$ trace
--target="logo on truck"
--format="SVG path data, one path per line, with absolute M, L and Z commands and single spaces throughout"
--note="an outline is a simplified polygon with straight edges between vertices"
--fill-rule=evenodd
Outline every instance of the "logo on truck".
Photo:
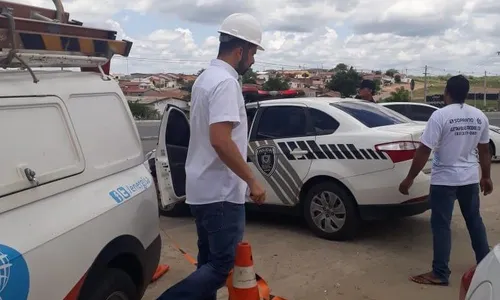
M 0 244 L 0 300 L 20 299 L 24 300 L 27 299 L 30 286 L 29 270 L 26 261 L 20 253 L 14 249 L 5 245 Z

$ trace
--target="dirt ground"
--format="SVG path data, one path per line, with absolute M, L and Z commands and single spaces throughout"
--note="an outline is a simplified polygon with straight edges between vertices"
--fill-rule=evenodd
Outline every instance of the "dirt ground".
M 269 284 L 273 294 L 284 297 L 289 300 L 329 300 L 338 299 L 361 300 L 402 300 L 443 299 L 458 300 L 460 280 L 461 275 L 475 262 L 467 230 L 457 203 L 452 224 L 453 246 L 450 267 L 452 271 L 451 283 L 450 287 L 435 287 L 418 285 L 407 280 L 409 275 L 424 272 L 430 269 L 432 257 L 432 244 L 428 212 L 419 216 L 398 220 L 372 223 L 365 226 L 360 237 L 352 242 L 333 242 L 320 239 L 312 235 L 298 219 L 270 214 L 249 214 L 245 238 L 252 246 L 256 270 Z M 163 291 L 195 270 L 171 244 L 170 238 L 194 256 L 196 255 L 196 237 L 193 220 L 189 217 L 175 218 L 162 217 L 161 224 L 163 231 L 163 252 L 161 261 L 170 265 L 172 269 L 158 281 L 150 286 L 143 299 L 155 299 Z M 488 232 L 490 245 L 500 243 L 500 165 L 495 163 L 492 167 L 493 182 L 497 184 L 493 194 L 483 198 L 482 213 Z M 227 299 L 226 292 L 223 288 L 219 293 L 219 299 Z

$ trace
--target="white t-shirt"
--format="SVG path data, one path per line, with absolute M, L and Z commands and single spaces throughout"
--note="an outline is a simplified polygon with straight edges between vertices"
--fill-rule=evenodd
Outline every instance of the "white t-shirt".
M 432 164 L 431 181 L 432 185 L 458 186 L 479 183 L 479 173 L 477 147 L 478 143 L 485 144 L 489 143 L 489 123 L 488 119 L 483 112 L 476 108 L 465 104 L 451 104 L 435 111 L 431 116 L 428 122 L 420 141 L 435 152 Z
M 220 159 L 210 143 L 209 126 L 214 123 L 227 121 L 234 122 L 232 137 L 242 156 L 246 161 L 248 144 L 247 129 L 247 119 L 244 99 L 241 86 L 238 81 L 238 74 L 234 68 L 222 60 L 214 59 L 209 66 L 196 80 L 192 88 L 190 116 L 190 137 L 186 163 L 186 204 L 206 204 L 224 201 L 240 204 L 245 204 L 247 184 L 226 166 Z

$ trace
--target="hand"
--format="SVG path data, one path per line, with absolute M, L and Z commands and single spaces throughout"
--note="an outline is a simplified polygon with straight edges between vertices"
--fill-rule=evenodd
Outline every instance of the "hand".
M 255 203 L 259 205 L 263 204 L 266 199 L 266 192 L 259 182 L 257 180 L 253 180 L 248 184 L 250 191 L 250 197 Z
M 409 195 L 409 189 L 412 185 L 413 183 L 413 179 L 407 177 L 400 183 L 399 188 L 400 193 L 401 193 L 404 195 Z
M 492 182 L 490 178 L 481 178 L 480 183 L 481 193 L 482 191 L 484 196 L 491 194 L 493 190 L 493 186 Z

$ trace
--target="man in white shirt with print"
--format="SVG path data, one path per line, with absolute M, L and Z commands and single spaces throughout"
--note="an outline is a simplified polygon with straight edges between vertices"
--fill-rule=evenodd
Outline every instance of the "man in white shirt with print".
M 163 293 L 158 300 L 216 300 L 217 290 L 224 286 L 229 272 L 233 268 L 237 244 L 242 240 L 245 226 L 245 204 L 247 194 L 256 204 L 261 204 L 265 199 L 265 190 L 255 178 L 246 161 L 248 142 L 248 126 L 245 105 L 241 86 L 238 80 L 250 67 L 254 62 L 254 56 L 258 49 L 263 50 L 261 43 L 262 31 L 256 19 L 250 15 L 237 13 L 226 18 L 220 28 L 220 43 L 218 57 L 211 61 L 210 65 L 197 79 L 192 88 L 190 119 L 191 132 L 186 163 L 186 203 L 190 205 L 191 211 L 195 218 L 198 237 L 198 263 L 196 271 Z
M 421 138 L 421 144 L 414 157 L 412 165 L 407 177 L 401 183 L 399 189 L 401 193 L 407 195 L 414 179 L 424 167 L 432 150 L 434 150 L 434 157 L 432 167 L 429 199 L 431 210 L 431 225 L 433 236 L 433 259 L 431 272 L 411 277 L 410 280 L 420 284 L 441 285 L 449 285 L 450 270 L 448 266 L 451 249 L 451 233 L 450 226 L 455 199 L 458 200 L 462 214 L 466 222 L 477 264 L 490 252 L 485 227 L 480 214 L 480 190 L 486 195 L 490 194 L 493 189 L 490 173 L 491 158 L 489 152 L 489 121 L 483 112 L 465 103 L 469 90 L 469 82 L 464 76 L 459 75 L 449 78 L 444 93 L 444 99 L 446 106 L 435 111 L 431 116 Z M 479 176 L 478 159 L 481 171 L 481 176 Z

